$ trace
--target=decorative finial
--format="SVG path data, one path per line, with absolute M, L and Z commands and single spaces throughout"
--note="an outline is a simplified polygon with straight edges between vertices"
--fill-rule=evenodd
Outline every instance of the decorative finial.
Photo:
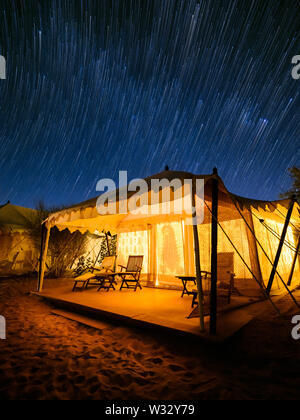
M 165 171 L 169 171 L 169 166 L 167 164 L 165 167 Z
M 213 174 L 216 175 L 218 175 L 218 170 L 216 166 L 213 170 Z

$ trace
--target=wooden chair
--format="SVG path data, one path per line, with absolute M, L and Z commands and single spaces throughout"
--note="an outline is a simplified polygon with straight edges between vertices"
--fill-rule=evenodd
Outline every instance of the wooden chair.
M 113 274 L 115 272 L 116 256 L 110 256 L 104 258 L 100 267 L 95 267 L 88 272 L 81 275 L 74 279 L 73 293 L 77 289 L 84 290 L 91 286 L 101 286 L 109 274 Z M 82 284 L 79 289 L 78 284 Z
M 107 292 L 111 289 L 116 291 L 115 286 L 117 283 L 115 279 L 115 273 L 110 273 L 112 274 L 107 273 L 106 275 L 102 274 L 98 277 L 99 283 L 98 293 L 101 290 L 106 290 Z
M 98 292 L 103 289 L 107 291 L 111 289 L 115 290 L 115 286 L 117 283 L 115 279 L 115 272 L 116 258 L 118 257 L 114 256 L 116 257 L 107 257 L 106 260 L 105 264 L 102 264 L 103 269 L 100 273 L 96 273 L 95 280 L 92 284 L 97 285 L 99 285 Z
M 121 266 L 122 271 L 116 274 L 122 279 L 122 283 L 120 289 L 121 291 L 123 288 L 132 289 L 136 291 L 138 287 L 142 290 L 142 287 L 140 283 L 140 279 L 143 263 L 144 256 L 129 256 L 128 262 L 126 267 L 124 266 L 119 265 L 120 268 Z
M 211 273 L 207 271 L 201 271 L 202 282 L 202 286 L 203 296 L 204 299 L 210 296 L 210 287 L 211 277 Z M 193 296 L 192 303 L 192 308 L 194 308 L 194 306 L 198 306 L 198 289 L 193 289 L 191 293 L 189 293 Z
M 233 293 L 241 297 L 241 293 L 235 288 L 235 277 L 236 277 L 235 273 L 228 271 L 227 273 L 229 278 L 228 282 L 218 282 L 218 298 L 222 298 L 226 300 L 228 304 L 230 304 Z M 202 272 L 203 288 L 204 297 L 210 297 L 210 286 L 209 282 L 211 281 L 211 273 L 208 272 Z M 192 305 L 192 309 L 194 306 L 198 306 L 198 290 L 194 289 L 191 293 L 193 296 Z M 204 273 L 204 277 L 203 274 Z

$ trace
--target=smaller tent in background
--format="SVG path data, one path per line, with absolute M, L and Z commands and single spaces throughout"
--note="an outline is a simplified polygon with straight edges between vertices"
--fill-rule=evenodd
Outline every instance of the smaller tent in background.
M 38 229 L 40 217 L 39 211 L 14 205 L 9 202 L 0 207 L 0 276 L 21 275 L 33 272 L 38 270 L 41 244 L 39 228 Z M 73 274 L 73 270 L 80 264 L 86 264 L 89 262 L 92 266 L 96 260 L 101 257 L 101 248 L 105 239 L 105 235 L 101 233 L 96 234 L 88 234 L 82 252 L 81 259 L 77 258 L 73 261 L 72 267 L 67 269 Z M 50 254 L 47 263 L 47 268 L 51 267 L 54 263 L 54 256 Z M 64 248 L 67 241 L 65 237 L 59 244 Z M 59 245 L 55 242 L 54 248 Z
M 22 274 L 36 270 L 38 265 L 39 251 L 39 240 L 33 236 L 32 231 L 37 215 L 37 211 L 35 210 L 14 205 L 9 202 L 8 203 L 0 207 L 0 275 L 3 276 L 11 274 Z

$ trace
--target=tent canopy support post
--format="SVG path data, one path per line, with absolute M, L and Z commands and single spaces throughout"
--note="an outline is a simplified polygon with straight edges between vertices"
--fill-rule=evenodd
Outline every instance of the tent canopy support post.
M 43 223 L 42 234 L 41 254 L 40 261 L 39 275 L 38 288 L 38 292 L 41 292 L 43 288 L 44 279 L 45 271 L 46 259 L 47 255 L 50 236 L 50 230 L 52 229 L 44 224 Z
M 43 222 L 42 226 L 41 235 L 41 245 L 39 261 L 39 267 L 38 278 L 37 291 L 40 291 L 41 277 L 41 273 L 42 263 L 41 265 L 42 259 L 44 246 L 45 240 L 45 225 Z
M 291 286 L 294 273 L 298 257 L 300 249 L 300 237 L 299 235 L 298 242 L 295 254 L 293 261 L 289 278 L 288 282 L 288 286 Z
M 214 171 L 214 175 L 216 175 L 212 182 L 212 220 L 211 243 L 211 289 L 210 312 L 210 335 L 216 335 L 217 331 L 217 291 L 218 269 L 218 215 L 219 193 L 219 181 L 217 177 L 218 175 L 217 169 L 215 167 Z
M 200 254 L 197 219 L 196 198 L 196 189 L 195 180 L 193 180 L 192 187 L 192 207 L 196 213 L 195 217 L 193 221 L 193 234 L 194 244 L 195 262 L 196 276 L 198 295 L 199 308 L 200 318 L 200 326 L 201 332 L 205 332 L 204 317 L 203 299 L 202 276 L 201 271 Z
M 292 197 L 291 203 L 288 211 L 284 227 L 282 233 L 279 245 L 271 273 L 270 276 L 267 288 L 267 293 L 270 294 L 273 284 L 274 280 L 277 270 L 281 255 L 286 236 L 293 211 L 295 202 L 295 197 Z

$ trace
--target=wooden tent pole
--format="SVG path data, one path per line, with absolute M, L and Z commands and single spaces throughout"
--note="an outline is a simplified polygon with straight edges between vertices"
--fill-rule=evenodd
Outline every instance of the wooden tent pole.
M 299 255 L 300 247 L 300 237 L 299 235 L 298 242 L 295 254 L 293 261 L 289 278 L 288 282 L 288 286 L 291 286 L 294 273 L 296 265 L 297 260 Z
M 42 226 L 41 235 L 41 245 L 39 261 L 39 267 L 38 278 L 37 291 L 39 292 L 40 290 L 42 265 L 41 263 L 43 254 L 45 239 L 45 225 L 43 222 Z
M 211 290 L 210 313 L 210 334 L 215 335 L 217 332 L 217 291 L 218 269 L 218 215 L 219 193 L 219 181 L 217 177 L 218 173 L 217 169 L 215 167 L 213 174 L 217 176 L 212 180 L 212 221 L 211 244 Z
M 193 222 L 193 230 L 194 246 L 195 260 L 196 278 L 198 294 L 199 309 L 200 317 L 200 328 L 201 332 L 205 332 L 204 317 L 203 299 L 202 276 L 201 271 L 200 254 L 197 219 L 197 213 Z M 195 180 L 193 180 L 192 185 L 192 209 L 196 209 L 196 189 Z
M 44 247 L 43 245 L 42 249 L 40 261 L 39 279 L 38 292 L 41 292 L 43 288 L 45 269 L 48 248 L 50 236 L 50 232 L 51 228 L 45 225 L 44 228 L 45 235 L 45 239 L 41 241 L 45 242 L 44 243 Z
M 279 245 L 275 259 L 272 270 L 269 280 L 267 288 L 267 293 L 270 294 L 273 284 L 274 280 L 277 270 L 281 255 L 286 236 L 291 218 L 293 212 L 295 201 L 295 197 L 293 197 L 288 211 L 285 223 L 281 237 Z

